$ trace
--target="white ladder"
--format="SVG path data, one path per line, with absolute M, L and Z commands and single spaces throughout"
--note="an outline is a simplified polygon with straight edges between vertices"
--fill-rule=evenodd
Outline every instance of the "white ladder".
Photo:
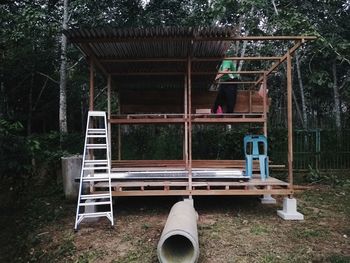
M 109 140 L 107 132 L 107 126 L 106 113 L 102 111 L 89 111 L 88 114 L 85 139 L 82 166 L 80 177 L 80 182 L 76 215 L 75 225 L 74 229 L 77 230 L 80 223 L 86 218 L 90 218 L 107 217 L 110 221 L 112 226 L 114 225 L 113 216 L 110 168 L 110 155 Z M 93 191 L 93 184 L 99 182 L 108 182 L 108 191 L 97 193 L 97 192 L 88 194 L 83 192 L 83 184 L 87 183 L 90 184 L 90 191 Z M 92 212 L 86 211 L 88 206 L 99 206 L 102 205 L 109 207 L 102 212 Z

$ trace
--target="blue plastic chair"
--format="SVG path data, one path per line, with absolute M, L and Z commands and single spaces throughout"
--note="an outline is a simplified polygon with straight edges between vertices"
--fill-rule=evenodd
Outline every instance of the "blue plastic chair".
M 268 163 L 267 148 L 268 148 L 267 139 L 264 135 L 246 135 L 244 138 L 244 149 L 246 164 L 245 166 L 246 170 L 246 176 L 247 176 L 251 178 L 253 173 L 253 160 L 259 160 L 260 170 L 261 179 L 264 180 L 268 179 L 269 173 Z M 262 144 L 263 151 L 261 154 L 259 151 L 259 145 L 261 145 Z M 250 145 L 249 149 L 251 150 L 248 153 L 248 146 Z

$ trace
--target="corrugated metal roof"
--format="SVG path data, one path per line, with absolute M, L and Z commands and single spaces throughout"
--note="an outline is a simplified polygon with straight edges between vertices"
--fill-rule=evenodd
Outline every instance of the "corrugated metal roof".
M 73 42 L 81 42 L 83 39 L 88 41 L 92 39 L 95 41 L 110 39 L 119 39 L 119 41 L 132 39 L 151 38 L 193 38 L 200 37 L 207 38 L 232 37 L 236 35 L 236 30 L 232 27 L 176 27 L 162 27 L 140 28 L 110 28 L 112 27 L 98 28 L 87 29 L 85 28 L 64 30 L 64 34 Z
M 108 28 L 82 29 L 72 29 L 64 31 L 69 41 L 78 46 L 87 57 L 92 57 L 99 62 L 100 66 L 109 74 L 115 75 L 121 83 L 135 81 L 149 80 L 149 75 L 152 75 L 154 80 L 159 82 L 171 76 L 174 81 L 182 78 L 174 78 L 174 75 L 186 74 L 187 70 L 187 57 L 189 56 L 198 58 L 223 57 L 230 44 L 230 41 L 214 40 L 217 38 L 232 37 L 236 35 L 234 28 L 230 27 L 155 27 L 153 28 L 130 28 L 126 29 Z M 197 76 L 194 78 L 207 82 L 212 81 L 215 75 L 218 62 L 192 62 L 192 72 Z M 128 75 L 137 75 L 137 77 L 125 77 Z M 205 73 L 201 76 L 200 72 Z M 197 39 L 203 38 L 203 41 Z

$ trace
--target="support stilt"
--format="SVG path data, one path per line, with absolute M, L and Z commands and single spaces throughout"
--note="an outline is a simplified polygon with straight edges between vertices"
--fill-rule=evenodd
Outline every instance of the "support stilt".
M 276 199 L 271 196 L 271 194 L 264 194 L 262 198 L 260 198 L 262 204 L 276 204 Z
M 278 210 L 277 212 L 278 216 L 279 216 L 285 220 L 304 220 L 304 215 L 298 212 L 297 211 L 297 203 L 295 198 L 291 198 L 285 197 L 283 201 L 283 210 Z

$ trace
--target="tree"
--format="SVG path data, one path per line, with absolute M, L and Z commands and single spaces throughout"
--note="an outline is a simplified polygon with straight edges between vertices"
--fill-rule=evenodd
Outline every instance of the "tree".
M 60 132 L 61 134 L 66 133 L 67 133 L 68 129 L 67 128 L 67 100 L 66 96 L 67 74 L 67 39 L 63 32 L 62 34 L 61 41 L 61 55 L 60 78 L 60 90 L 59 95 L 60 93 L 59 102 L 59 126 Z M 67 30 L 68 28 L 68 0 L 63 0 L 63 13 L 62 26 L 63 30 Z M 61 142 L 62 140 L 62 135 L 61 137 Z

